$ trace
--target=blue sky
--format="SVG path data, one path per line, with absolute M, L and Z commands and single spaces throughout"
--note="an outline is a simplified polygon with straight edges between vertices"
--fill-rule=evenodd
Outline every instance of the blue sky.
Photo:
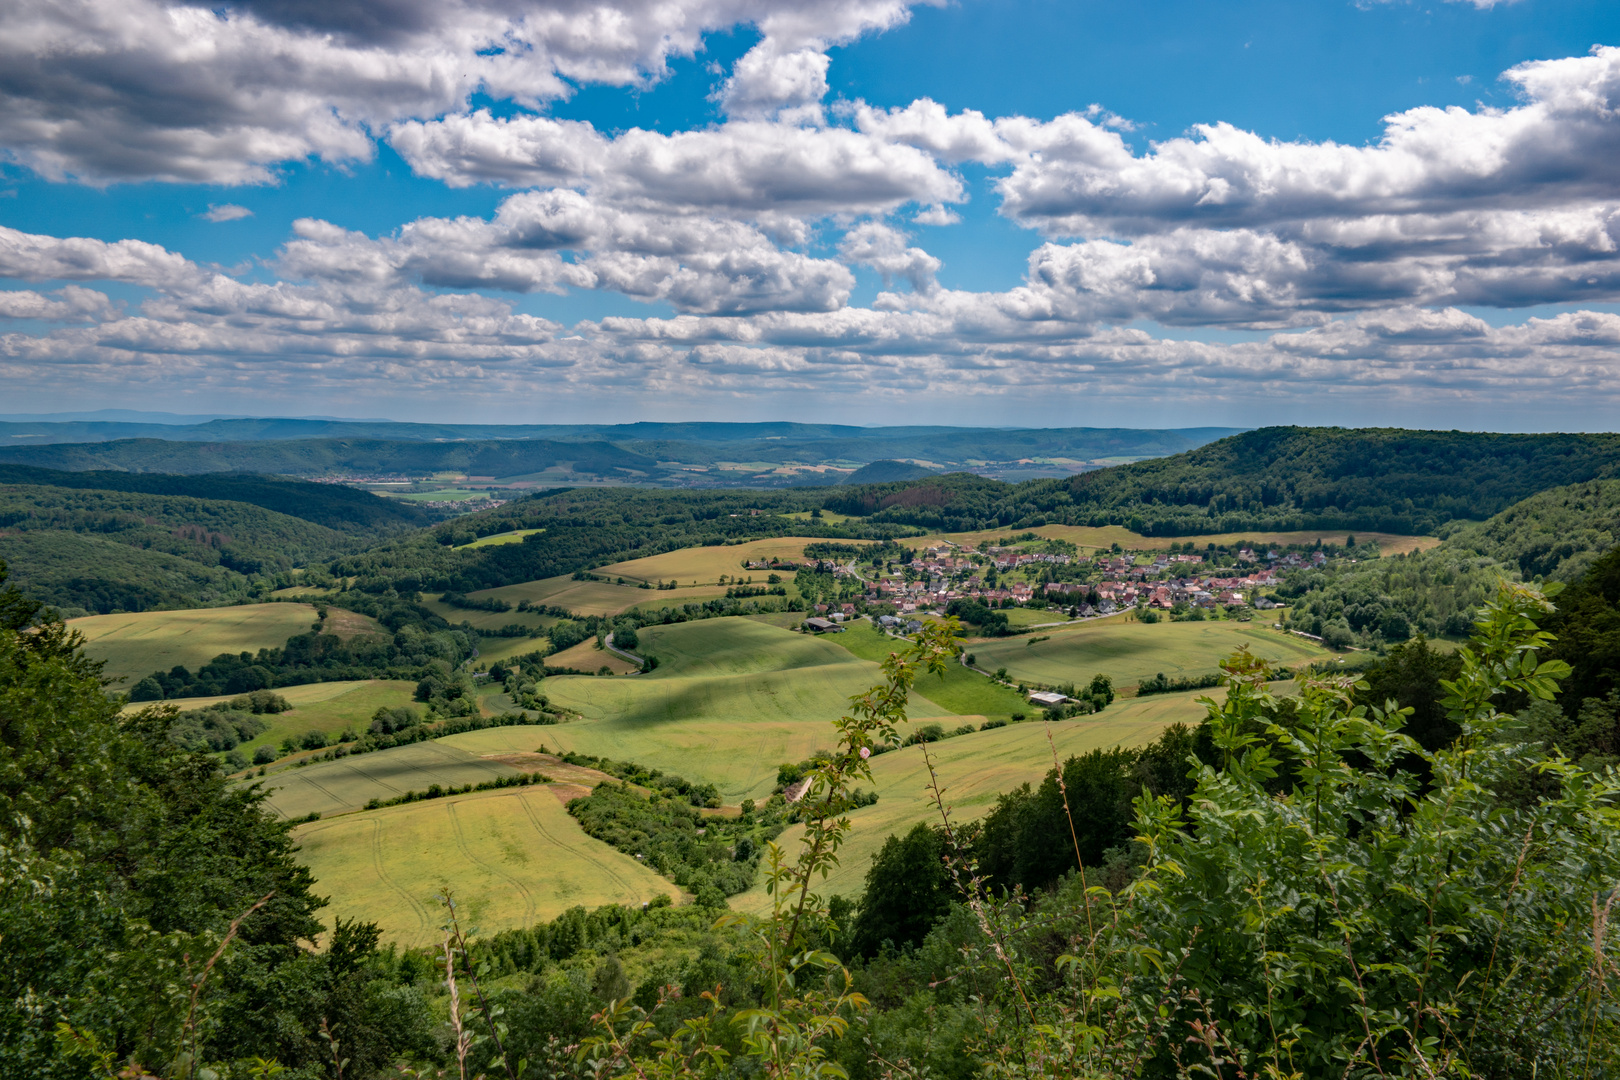
M 0 93 L 0 356 L 15 412 L 105 408 L 531 421 L 737 418 L 1110 426 L 1289 422 L 1532 429 L 1610 429 L 1620 378 L 1620 49 L 1620 7 L 1596 3 L 1066 3 L 704 0 L 672 13 L 639 0 L 517 8 L 474 0 L 317 5 L 267 0 L 211 9 L 91 0 L 92 17 L 58 25 L 47 0 L 25 0 L 0 14 L 0 64 L 16 74 Z

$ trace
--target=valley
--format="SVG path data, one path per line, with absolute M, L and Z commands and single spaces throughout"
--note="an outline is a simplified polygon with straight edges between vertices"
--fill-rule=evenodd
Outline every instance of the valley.
M 906 888 L 930 878 L 950 844 L 997 888 L 1027 889 L 1033 905 L 1067 887 L 1079 862 L 1113 889 L 1144 873 L 1134 841 L 1148 806 L 1187 812 L 1198 769 L 1230 768 L 1208 720 L 1234 658 L 1260 667 L 1243 692 L 1264 696 L 1267 723 L 1292 724 L 1316 680 L 1369 677 L 1393 694 L 1435 684 L 1503 582 L 1580 579 L 1609 562 L 1620 537 L 1620 480 L 1587 478 L 1504 504 L 1518 480 L 1475 494 L 1498 514 L 1428 518 L 1381 511 L 1231 510 L 1204 502 L 1138 501 L 1111 511 L 1081 510 L 1088 483 L 1122 499 L 1133 470 L 1194 472 L 1225 446 L 1097 472 L 1098 480 L 1016 484 L 965 474 L 787 489 L 672 490 L 608 485 L 508 495 L 417 524 L 375 510 L 349 493 L 300 504 L 286 479 L 224 480 L 210 499 L 208 476 L 111 478 L 120 488 L 53 486 L 36 497 L 20 482 L 10 505 L 35 508 L 25 527 L 0 550 L 19 553 L 19 583 L 76 599 L 65 630 L 82 635 L 85 657 L 103 666 L 101 693 L 129 729 L 155 732 L 187 766 L 245 799 L 286 835 L 310 890 L 324 898 L 311 940 L 333 943 L 354 924 L 374 928 L 379 947 L 417 958 L 441 948 L 446 896 L 481 943 L 539 940 L 581 920 L 696 920 L 689 929 L 622 946 L 628 971 L 645 982 L 731 940 L 713 928 L 727 908 L 748 927 L 770 919 L 771 844 L 792 862 L 815 833 L 813 777 L 829 775 L 841 751 L 838 726 L 884 682 L 883 665 L 948 632 L 942 670 L 918 672 L 893 735 L 865 745 L 869 775 L 848 781 L 835 848 L 818 857 L 815 900 L 832 919 L 822 931 L 851 963 L 887 963 L 898 954 L 871 937 L 885 890 L 916 845 L 943 845 L 901 873 Z M 1603 761 L 1608 707 L 1587 700 L 1577 736 Z M 593 978 L 618 953 L 586 950 L 568 971 Z M 1413 732 L 1437 732 L 1432 700 L 1414 696 Z

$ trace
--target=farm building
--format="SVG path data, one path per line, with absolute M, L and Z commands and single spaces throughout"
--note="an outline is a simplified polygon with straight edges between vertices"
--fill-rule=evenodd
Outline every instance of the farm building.
M 805 620 L 804 626 L 813 633 L 842 632 L 843 627 L 829 619 L 814 617 Z
M 1033 704 L 1050 707 L 1060 705 L 1071 700 L 1064 695 L 1049 691 L 1034 691 L 1029 694 L 1029 701 Z

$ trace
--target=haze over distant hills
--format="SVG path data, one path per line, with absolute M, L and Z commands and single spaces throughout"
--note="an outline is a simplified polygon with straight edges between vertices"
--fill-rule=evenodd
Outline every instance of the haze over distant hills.
M 786 423 L 637 423 L 613 425 L 524 425 L 424 424 L 379 420 L 219 417 L 181 424 L 105 418 L 28 419 L 0 422 L 0 461 L 56 469 L 179 473 L 244 472 L 299 476 L 460 473 L 543 483 L 622 482 L 686 486 L 773 486 L 836 482 L 875 462 L 889 462 L 911 475 L 964 470 L 1007 480 L 1065 476 L 1107 465 L 1180 453 L 1239 431 L 1228 427 L 1161 430 L 1088 428 L 985 429 L 932 426 L 865 428 L 845 425 Z

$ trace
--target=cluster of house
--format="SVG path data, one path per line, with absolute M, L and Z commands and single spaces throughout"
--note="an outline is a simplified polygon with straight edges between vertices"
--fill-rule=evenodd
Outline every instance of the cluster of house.
M 1249 603 L 1258 608 L 1269 608 L 1275 606 L 1268 600 L 1256 595 L 1259 588 L 1277 585 L 1278 579 L 1273 571 L 1264 570 L 1242 576 L 1216 577 L 1192 577 L 1163 582 L 1139 582 L 1127 580 L 1107 580 L 1093 584 L 1054 582 L 1044 585 L 1047 599 L 1061 601 L 1076 597 L 1087 597 L 1094 588 L 1099 598 L 1097 605 L 1082 602 L 1078 605 L 1081 615 L 1104 614 L 1143 603 L 1156 608 L 1169 609 L 1178 604 L 1208 608 Z
M 1020 604 L 1035 598 L 1034 586 L 1019 581 L 1007 587 L 987 587 L 975 576 L 959 583 L 940 578 L 908 582 L 896 577 L 868 583 L 866 598 L 869 603 L 884 602 L 892 603 L 903 613 L 942 607 L 954 599 L 976 599 L 988 604 L 1010 599 Z
M 1184 567 L 1204 562 L 1204 555 L 1193 553 L 1162 553 L 1149 564 L 1138 566 L 1129 555 L 1099 555 L 1095 563 L 1105 579 L 1095 583 L 1051 582 L 1039 587 L 1022 581 L 990 586 L 978 575 L 972 547 L 937 546 L 926 549 L 910 565 L 915 581 L 899 571 L 870 580 L 862 577 L 854 563 L 808 562 L 802 566 L 864 581 L 867 603 L 891 602 L 904 617 L 920 611 L 941 610 L 954 599 L 971 599 L 994 605 L 1008 600 L 1022 604 L 1038 599 L 1074 605 L 1082 617 L 1110 613 L 1140 604 L 1169 610 L 1179 604 L 1207 608 L 1246 604 L 1265 610 L 1276 605 L 1258 594 L 1259 589 L 1277 585 L 1279 570 L 1326 563 L 1323 552 L 1286 554 L 1243 547 L 1237 554 L 1239 563 L 1255 566 L 1249 573 L 1224 576 L 1200 575 L 1158 580 L 1165 572 L 1184 573 Z M 992 546 L 982 551 L 999 571 L 1090 563 L 1091 557 L 1024 553 Z M 834 623 L 854 614 L 854 606 L 846 604 L 841 612 L 818 605 L 816 613 Z M 794 562 L 750 563 L 750 569 L 796 569 Z M 1098 595 L 1095 603 L 1089 602 L 1092 590 Z

